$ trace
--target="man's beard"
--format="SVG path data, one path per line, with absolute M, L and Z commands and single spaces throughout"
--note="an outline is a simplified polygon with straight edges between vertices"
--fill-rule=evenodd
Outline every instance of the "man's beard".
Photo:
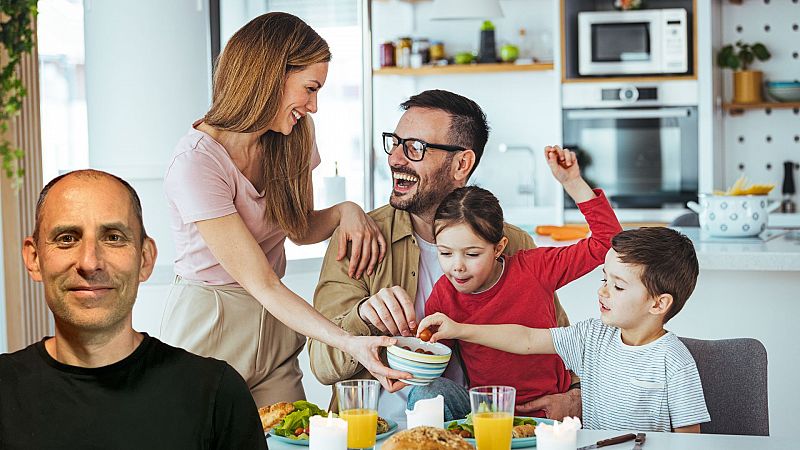
M 434 212 L 444 198 L 456 188 L 449 172 L 452 160 L 454 155 L 449 155 L 436 171 L 427 179 L 431 182 L 427 187 L 420 189 L 420 181 L 422 181 L 416 173 L 406 172 L 418 177 L 416 193 L 411 198 L 403 197 L 396 197 L 394 191 L 390 197 L 390 205 L 396 209 L 403 210 L 416 215 L 423 215 L 428 212 Z

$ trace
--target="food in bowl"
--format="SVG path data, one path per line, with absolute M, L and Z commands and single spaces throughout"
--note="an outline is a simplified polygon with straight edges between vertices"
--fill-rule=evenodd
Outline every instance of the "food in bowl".
M 424 328 L 419 334 L 419 339 L 425 342 L 431 341 L 430 340 L 433 335 L 433 334 L 428 328 Z
M 408 337 L 396 336 L 397 343 L 387 349 L 387 357 L 389 365 L 392 369 L 410 373 L 413 378 L 402 381 L 414 385 L 426 385 L 443 374 L 451 356 L 451 351 L 449 347 L 439 343 L 425 342 L 415 337 Z

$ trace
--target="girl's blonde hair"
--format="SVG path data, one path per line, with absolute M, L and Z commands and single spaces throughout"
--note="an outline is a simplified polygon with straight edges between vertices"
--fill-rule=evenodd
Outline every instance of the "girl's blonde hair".
M 313 29 L 300 19 L 288 13 L 275 12 L 257 16 L 233 35 L 218 59 L 214 76 L 212 105 L 203 120 L 214 128 L 227 131 L 249 133 L 264 130 L 277 115 L 282 101 L 284 84 L 289 74 L 317 63 L 330 62 L 331 55 L 328 45 Z M 269 130 L 261 136 L 263 186 L 265 190 L 266 211 L 265 220 L 277 224 L 292 238 L 304 235 L 308 228 L 308 215 L 314 206 L 311 185 L 310 159 L 313 143 L 311 124 L 306 120 L 300 120 L 288 136 Z

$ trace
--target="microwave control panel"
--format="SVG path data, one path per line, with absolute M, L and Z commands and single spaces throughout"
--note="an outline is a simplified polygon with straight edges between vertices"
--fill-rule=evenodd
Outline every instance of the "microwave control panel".
M 663 22 L 662 29 L 662 62 L 664 72 L 677 73 L 683 73 L 688 71 L 688 36 L 687 11 L 684 9 L 666 9 L 662 11 L 662 18 Z

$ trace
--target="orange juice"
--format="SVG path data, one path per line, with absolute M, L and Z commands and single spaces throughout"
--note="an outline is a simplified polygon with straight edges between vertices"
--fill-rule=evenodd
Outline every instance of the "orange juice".
M 489 412 L 485 413 L 478 413 L 473 415 L 473 422 L 475 434 L 476 444 L 478 450 L 507 450 L 511 448 L 513 418 L 512 414 L 503 412 Z
M 376 441 L 377 421 L 377 411 L 365 409 L 351 409 L 340 412 L 340 417 L 348 422 L 347 447 L 358 449 L 370 448 L 374 446 Z M 509 437 L 511 432 L 509 427 Z

